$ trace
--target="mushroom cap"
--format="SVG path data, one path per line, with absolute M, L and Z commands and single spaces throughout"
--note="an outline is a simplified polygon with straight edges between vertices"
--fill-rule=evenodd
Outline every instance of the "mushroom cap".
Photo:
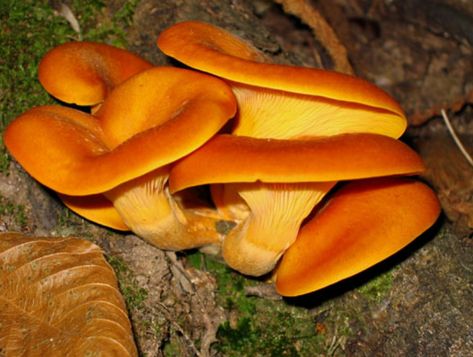
M 103 101 L 109 92 L 121 82 L 138 73 L 153 67 L 153 64 L 126 50 L 105 44 L 90 42 L 70 42 L 58 46 L 49 51 L 42 59 L 39 65 L 38 72 L 39 80 L 48 93 L 60 100 L 67 103 L 72 103 L 83 106 L 95 105 Z
M 71 196 L 59 194 L 59 197 L 66 206 L 74 212 L 83 217 L 94 222 L 117 230 L 126 231 L 131 229 L 124 223 L 122 218 L 114 207 L 111 201 L 102 195 L 101 194 L 84 196 Z
M 295 296 L 305 294 L 325 287 L 356 274 L 387 258 L 407 245 L 434 223 L 440 213 L 440 205 L 433 191 L 423 183 L 405 178 L 381 178 L 349 183 L 336 192 L 328 202 L 301 230 L 295 242 L 285 253 L 276 271 L 276 289 L 283 296 Z
M 301 94 L 312 95 L 342 101 L 361 104 L 396 114 L 405 122 L 405 117 L 403 111 L 397 102 L 385 92 L 376 86 L 360 78 L 332 71 L 318 69 L 267 63 L 262 63 L 263 57 L 256 49 L 243 40 L 220 28 L 206 23 L 195 21 L 187 21 L 173 25 L 161 33 L 157 41 L 158 47 L 166 54 L 189 66 L 238 83 Z
M 119 86 L 109 95 L 95 117 L 71 108 L 56 106 L 44 106 L 31 109 L 14 120 L 7 128 L 4 134 L 4 141 L 11 154 L 38 181 L 60 193 L 76 196 L 102 193 L 120 184 L 159 168 L 188 154 L 202 145 L 220 129 L 236 110 L 236 103 L 230 88 L 221 80 L 198 72 L 168 67 L 156 67 L 134 76 Z
M 249 137 L 226 135 L 217 135 L 205 145 L 173 165 L 169 179 L 170 191 L 175 192 L 190 187 L 206 184 L 238 182 L 254 182 L 258 180 L 270 183 L 312 182 L 316 181 L 321 182 L 355 179 L 393 175 L 414 174 L 422 172 L 424 168 L 421 158 L 405 144 L 392 138 L 375 134 L 344 134 L 335 136 L 298 140 L 259 139 Z

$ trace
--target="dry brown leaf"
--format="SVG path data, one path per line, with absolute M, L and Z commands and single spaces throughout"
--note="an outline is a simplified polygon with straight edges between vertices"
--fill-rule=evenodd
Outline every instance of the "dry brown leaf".
M 114 272 L 105 260 L 99 247 L 87 241 L 74 238 L 34 238 L 15 233 L 2 233 L 0 239 L 0 356 L 136 356 L 137 352 L 123 299 L 118 289 L 116 278 Z

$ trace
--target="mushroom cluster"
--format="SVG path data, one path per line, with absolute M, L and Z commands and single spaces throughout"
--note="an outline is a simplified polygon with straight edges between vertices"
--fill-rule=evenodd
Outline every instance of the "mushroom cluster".
M 429 187 L 411 177 L 425 170 L 422 161 L 416 153 L 398 139 L 406 128 L 406 119 L 400 106 L 384 91 L 360 78 L 324 70 L 274 64 L 249 43 L 213 25 L 190 20 L 170 27 L 159 36 L 157 44 L 163 52 L 191 68 L 157 67 L 126 51 L 101 44 L 82 42 L 68 43 L 51 50 L 39 65 L 39 78 L 44 88 L 60 101 L 88 107 L 88 111 L 59 105 L 33 108 L 15 119 L 5 131 L 4 140 L 11 154 L 37 180 L 56 191 L 67 206 L 87 219 L 120 230 L 130 230 L 160 248 L 176 250 L 212 245 L 220 249 L 226 264 L 243 274 L 260 276 L 273 272 L 280 295 L 295 296 L 317 290 L 349 277 L 381 261 L 403 248 L 433 224 L 440 212 L 438 200 Z M 185 205 L 184 197 L 192 187 L 209 187 L 215 208 L 198 208 Z M 216 223 L 220 220 L 232 220 L 237 224 L 227 235 L 218 234 Z
M 172 163 L 192 152 L 214 136 L 235 113 L 236 105 L 234 96 L 229 86 L 219 79 L 196 71 L 167 67 L 155 67 L 130 53 L 103 44 L 87 43 L 69 43 L 51 50 L 39 65 L 39 80 L 48 92 L 63 102 L 90 107 L 90 113 L 74 108 L 59 105 L 36 107 L 19 116 L 6 128 L 4 141 L 11 154 L 38 181 L 56 191 L 63 202 L 75 212 L 95 222 L 120 230 L 130 230 L 160 248 L 177 250 L 197 247 L 220 241 L 213 227 L 214 220 L 189 210 L 182 210 L 176 197 L 170 194 L 167 183 Z

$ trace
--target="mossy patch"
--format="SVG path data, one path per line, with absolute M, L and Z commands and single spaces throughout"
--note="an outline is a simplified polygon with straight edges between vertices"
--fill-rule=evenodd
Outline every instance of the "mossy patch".
M 218 352 L 226 356 L 309 356 L 324 355 L 330 346 L 325 331 L 306 308 L 292 306 L 283 300 L 270 300 L 252 296 L 246 296 L 245 287 L 262 283 L 244 277 L 229 268 L 214 258 L 197 253 L 188 255 L 188 262 L 198 269 L 205 269 L 213 273 L 217 280 L 218 286 L 217 297 L 219 304 L 229 312 L 230 319 L 222 324 L 218 331 L 218 343 L 214 346 Z
M 0 197 L 0 220 L 13 220 L 14 227 L 10 228 L 13 229 L 20 230 L 25 228 L 27 225 L 27 217 L 25 207 L 21 205 L 16 204 L 1 196 Z
M 80 33 L 75 32 L 65 18 L 58 16 L 47 0 L 3 0 L 0 6 L 0 46 L 1 50 L 0 63 L 0 132 L 2 132 L 7 124 L 18 115 L 35 106 L 56 103 L 44 90 L 37 79 L 37 68 L 40 60 L 47 51 L 64 42 L 79 40 L 99 41 L 123 47 L 126 45 L 126 30 L 130 24 L 137 0 L 125 2 L 113 15 L 106 12 L 105 2 L 96 0 L 86 2 L 78 0 L 69 2 L 70 9 L 80 24 L 81 29 Z M 0 172 L 5 172 L 8 167 L 9 159 L 2 142 L 0 140 Z
M 379 302 L 388 294 L 392 287 L 393 282 L 393 278 L 392 269 L 371 280 L 359 288 L 358 290 L 364 297 L 373 302 Z
M 143 304 L 146 299 L 148 295 L 148 291 L 145 289 L 139 286 L 132 272 L 121 258 L 113 256 L 107 256 L 107 260 L 112 267 L 116 274 L 119 284 L 120 289 L 125 300 L 128 310 L 137 310 L 143 307 Z

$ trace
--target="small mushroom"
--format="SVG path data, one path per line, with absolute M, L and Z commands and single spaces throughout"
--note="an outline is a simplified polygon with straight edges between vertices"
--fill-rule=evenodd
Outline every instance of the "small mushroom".
M 330 137 L 293 140 L 262 139 L 230 135 L 217 135 L 203 146 L 173 165 L 169 182 L 171 192 L 176 192 L 189 187 L 215 183 L 226 184 L 242 198 L 248 209 L 241 214 L 239 223 L 226 237 L 223 244 L 223 255 L 226 262 L 233 268 L 245 274 L 258 276 L 271 271 L 282 254 L 296 239 L 301 223 L 325 194 L 332 188 L 336 181 L 393 175 L 415 174 L 424 170 L 423 163 L 417 154 L 406 145 L 392 138 L 375 134 L 345 134 Z
M 232 133 L 238 135 L 266 138 L 285 139 L 312 136 L 324 136 L 358 132 L 376 133 L 397 138 L 404 132 L 407 122 L 402 110 L 396 101 L 378 87 L 360 78 L 335 72 L 318 69 L 268 63 L 257 49 L 241 39 L 213 25 L 195 21 L 187 21 L 172 26 L 160 34 L 157 43 L 160 49 L 166 54 L 193 68 L 218 76 L 228 81 L 237 97 L 238 107 L 237 121 Z
M 169 249 L 183 249 L 213 242 L 219 237 L 206 235 L 207 223 L 204 219 L 191 225 L 187 222 L 199 216 L 183 211 L 168 191 L 167 184 L 169 164 L 197 149 L 216 133 L 235 114 L 236 104 L 230 88 L 221 80 L 201 73 L 168 67 L 157 67 L 139 73 L 118 86 L 109 94 L 95 116 L 70 108 L 58 106 L 46 106 L 34 108 L 21 115 L 8 126 L 4 135 L 5 144 L 17 161 L 37 180 L 61 194 L 66 204 L 74 210 L 92 220 L 120 229 L 125 225 L 142 237 L 159 247 Z
M 408 178 L 382 178 L 348 183 L 336 192 L 331 198 L 301 230 L 295 242 L 286 252 L 276 270 L 276 289 L 283 296 L 295 296 L 305 294 L 325 287 L 352 276 L 389 257 L 407 245 L 431 226 L 438 217 L 440 210 L 439 202 L 432 190 L 423 183 Z
M 105 44 L 90 42 L 68 42 L 52 49 L 43 57 L 39 65 L 38 74 L 40 82 L 47 92 L 56 98 L 64 102 L 81 106 L 95 106 L 101 103 L 114 87 L 138 73 L 153 67 L 151 63 L 126 50 Z

